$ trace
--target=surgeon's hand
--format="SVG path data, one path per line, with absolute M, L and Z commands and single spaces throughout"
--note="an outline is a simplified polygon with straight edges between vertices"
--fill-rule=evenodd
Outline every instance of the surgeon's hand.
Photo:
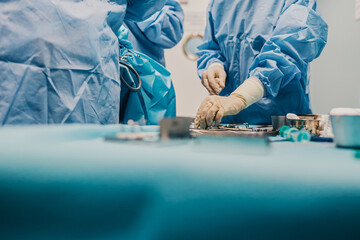
M 225 83 L 227 75 L 222 65 L 218 63 L 215 63 L 210 66 L 207 70 L 203 72 L 202 79 L 202 83 L 207 90 L 208 90 L 211 95 L 218 95 L 225 87 Z
M 247 107 L 245 98 L 239 94 L 233 93 L 228 97 L 214 96 L 210 96 L 205 99 L 200 106 L 195 119 L 195 127 L 205 129 L 214 125 L 219 126 L 223 117 L 230 115 L 235 115 Z

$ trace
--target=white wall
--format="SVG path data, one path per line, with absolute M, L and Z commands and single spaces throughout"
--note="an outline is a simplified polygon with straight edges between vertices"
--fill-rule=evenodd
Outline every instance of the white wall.
M 329 26 L 329 34 L 328 43 L 321 57 L 312 64 L 311 79 L 311 99 L 314 112 L 319 113 L 328 113 L 333 107 L 359 107 L 360 91 L 360 22 L 355 22 L 355 0 L 318 0 L 319 5 L 322 13 Z
M 197 75 L 197 66 L 196 61 L 191 61 L 187 59 L 183 53 L 182 46 L 184 42 L 184 39 L 192 33 L 198 33 L 203 34 L 206 22 L 206 9 L 208 4 L 208 0 L 182 0 L 183 6 L 185 13 L 184 36 L 183 41 L 174 48 L 166 52 L 166 61 L 167 67 L 172 74 L 175 89 L 177 98 L 177 116 L 187 116 L 191 117 L 195 116 L 198 107 L 203 99 L 207 96 L 207 92 L 203 87 Z
M 355 22 L 355 0 L 318 0 L 322 13 L 329 26 L 329 37 L 328 44 L 320 58 L 316 60 L 312 63 L 311 80 L 311 97 L 313 109 L 315 113 L 328 113 L 332 107 L 359 107 L 360 89 L 360 22 Z M 196 62 L 192 62 L 186 59 L 182 51 L 182 43 L 175 48 L 166 52 L 167 66 L 172 74 L 177 96 L 177 108 L 179 116 L 194 116 L 198 107 L 201 102 L 207 95 L 196 74 Z M 203 32 L 198 30 L 201 26 L 205 24 L 205 16 L 208 0 L 182 0 L 187 21 L 185 25 L 185 36 L 193 32 Z

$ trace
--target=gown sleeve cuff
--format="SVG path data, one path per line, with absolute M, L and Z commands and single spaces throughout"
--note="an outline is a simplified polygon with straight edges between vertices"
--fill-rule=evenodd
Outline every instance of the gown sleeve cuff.
M 264 97 L 266 92 L 265 88 L 263 84 L 259 79 L 255 77 L 252 77 L 244 81 L 244 83 L 239 86 L 233 93 L 233 94 L 242 96 L 246 101 L 246 107 L 248 107 L 255 103 L 259 101 Z

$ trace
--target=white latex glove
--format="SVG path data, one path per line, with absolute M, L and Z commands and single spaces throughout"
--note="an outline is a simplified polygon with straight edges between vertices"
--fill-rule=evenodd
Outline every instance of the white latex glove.
M 228 97 L 214 96 L 210 96 L 205 99 L 200 106 L 195 119 L 195 127 L 198 128 L 199 127 L 205 129 L 214 125 L 219 126 L 223 117 L 231 115 L 235 115 L 239 113 L 244 109 L 262 99 L 265 94 L 265 89 L 263 85 L 259 79 L 253 77 L 248 79 L 237 89 Z
M 211 95 L 218 95 L 221 91 L 221 90 L 225 88 L 225 84 L 227 75 L 225 71 L 223 66 L 219 63 L 215 63 L 210 66 L 207 70 L 203 72 L 202 79 L 202 83 L 207 90 L 208 90 Z
M 246 108 L 246 100 L 241 96 L 236 94 L 232 94 L 228 97 L 216 96 L 210 96 L 205 99 L 200 106 L 195 119 L 195 128 L 201 127 L 199 128 L 205 129 L 212 126 L 219 126 L 223 117 L 230 115 L 236 115 L 242 110 Z

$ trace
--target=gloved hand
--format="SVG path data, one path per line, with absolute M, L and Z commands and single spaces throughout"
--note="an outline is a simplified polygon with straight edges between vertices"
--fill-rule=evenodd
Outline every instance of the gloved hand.
M 205 99 L 200 106 L 195 119 L 195 127 L 197 128 L 199 127 L 203 129 L 213 126 L 215 121 L 215 126 L 219 126 L 220 123 L 223 117 L 230 115 L 234 115 L 238 114 L 241 110 L 245 109 L 247 105 L 244 97 L 235 93 L 234 93 L 227 97 L 215 96 L 210 96 Z
M 231 95 L 227 97 L 215 96 L 210 96 L 205 99 L 200 106 L 195 119 L 195 127 L 198 128 L 199 127 L 205 129 L 214 125 L 219 126 L 223 117 L 231 115 L 235 115 L 244 109 L 262 99 L 265 94 L 265 90 L 264 86 L 258 78 L 252 77 L 248 79 L 234 91 Z
M 218 95 L 225 86 L 225 83 L 227 75 L 222 65 L 218 63 L 215 63 L 210 66 L 207 70 L 203 72 L 202 77 L 202 83 L 207 90 L 208 90 L 211 95 Z

